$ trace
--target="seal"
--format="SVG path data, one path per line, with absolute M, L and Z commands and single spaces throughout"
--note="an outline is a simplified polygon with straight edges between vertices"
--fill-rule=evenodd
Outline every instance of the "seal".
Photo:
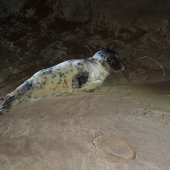
M 61 95 L 68 94 L 72 93 L 76 91 L 92 91 L 101 86 L 106 78 L 112 71 L 119 72 L 124 70 L 124 66 L 120 60 L 118 53 L 112 50 L 107 48 L 108 49 L 103 49 L 96 52 L 93 56 L 86 59 L 74 59 L 66 61 L 52 67 L 45 69 L 41 70 L 36 73 L 13 91 L 5 96 L 0 104 L 0 112 L 2 113 L 7 110 L 13 105 L 26 101 L 32 101 L 47 97 Z

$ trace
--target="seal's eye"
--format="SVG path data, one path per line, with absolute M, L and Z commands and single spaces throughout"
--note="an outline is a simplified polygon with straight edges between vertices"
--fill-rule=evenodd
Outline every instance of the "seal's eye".
M 118 62 L 116 58 L 109 57 L 107 60 L 107 62 L 111 65 L 119 63 Z
M 112 57 L 108 57 L 107 60 L 107 61 L 110 67 L 114 70 L 121 70 L 122 66 L 120 61 L 117 57 L 113 56 L 110 56 Z

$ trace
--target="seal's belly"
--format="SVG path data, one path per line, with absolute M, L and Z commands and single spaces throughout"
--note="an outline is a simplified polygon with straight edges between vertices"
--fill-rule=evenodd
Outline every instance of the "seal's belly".
M 71 77 L 69 81 L 68 77 L 67 80 L 65 76 L 64 78 L 53 79 L 53 80 L 48 82 L 41 88 L 36 89 L 32 91 L 32 96 L 47 96 L 56 95 L 66 92 L 71 92 L 72 90 L 72 81 Z

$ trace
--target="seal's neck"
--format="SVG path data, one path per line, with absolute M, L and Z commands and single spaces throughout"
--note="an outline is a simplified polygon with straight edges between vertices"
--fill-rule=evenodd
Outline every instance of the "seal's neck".
M 108 75 L 111 71 L 109 64 L 105 61 L 101 60 L 97 58 L 95 60 L 94 55 L 93 57 L 89 57 L 88 60 L 94 61 L 100 66 L 101 70 L 107 73 Z
M 108 73 L 109 75 L 111 71 L 109 64 L 108 63 L 103 61 L 103 62 L 99 60 L 96 61 L 100 64 L 100 65 L 103 70 L 104 71 Z

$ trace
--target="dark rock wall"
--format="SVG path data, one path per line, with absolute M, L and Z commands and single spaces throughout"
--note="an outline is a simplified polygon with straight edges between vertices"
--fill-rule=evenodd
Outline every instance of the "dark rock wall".
M 170 0 L 118 0 L 73 0 L 14 0 L 0 0 L 0 73 L 0 83 L 7 82 L 12 82 L 23 79 L 42 68 L 54 65 L 64 60 L 72 58 L 79 58 L 91 55 L 97 50 L 102 47 L 108 47 L 113 48 L 118 51 L 129 69 L 133 69 L 135 73 L 140 72 L 137 69 L 136 65 L 146 73 L 146 69 L 153 69 L 158 70 L 161 68 L 156 64 L 148 60 L 137 62 L 139 63 L 133 62 L 135 58 L 147 56 L 158 60 L 166 70 L 169 70 L 170 38 Z
M 12 15 L 21 15 L 26 18 L 36 18 L 40 20 L 43 18 L 52 18 L 56 17 L 64 20 L 82 23 L 90 23 L 93 28 L 98 26 L 103 28 L 110 29 L 117 27 L 123 27 L 127 28 L 133 26 L 148 30 L 149 29 L 157 30 L 161 29 L 170 18 L 170 0 L 149 0 L 151 1 L 145 0 L 118 0 L 120 1 L 115 0 L 109 1 L 111 0 L 76 0 L 72 1 L 68 0 L 36 0 L 38 1 L 30 0 L 1 0 L 0 7 L 0 13 L 2 18 Z

